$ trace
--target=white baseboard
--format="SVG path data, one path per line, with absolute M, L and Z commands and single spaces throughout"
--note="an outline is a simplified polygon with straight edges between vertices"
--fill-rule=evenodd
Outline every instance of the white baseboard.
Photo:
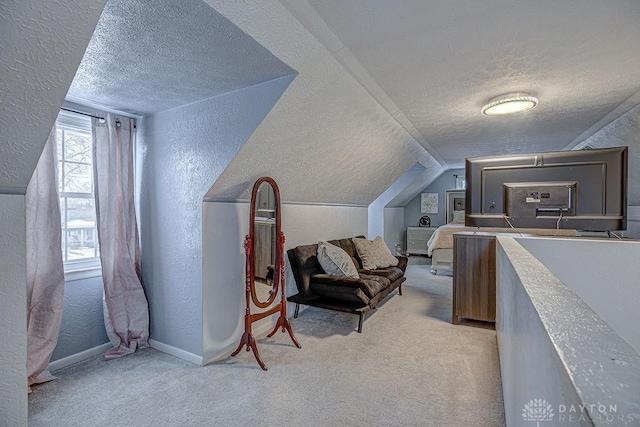
M 152 339 L 150 339 L 149 342 L 151 347 L 157 350 L 168 354 L 186 361 L 197 365 L 202 366 L 203 364 L 203 358 L 192 353 L 186 351 Z
M 87 359 L 106 352 L 106 351 L 112 347 L 112 343 L 108 342 L 103 344 L 87 350 L 65 357 L 49 363 L 49 370 L 52 371 L 60 369 Z
M 203 358 L 203 366 L 229 357 L 231 352 L 233 352 L 238 346 L 242 335 L 238 335 L 237 340 L 226 346 L 215 350 L 215 352 L 209 354 L 205 354 Z M 276 322 L 275 318 L 269 318 L 268 321 L 262 321 L 258 322 L 252 326 L 252 334 L 258 339 L 262 338 L 263 336 L 272 331 L 275 326 Z

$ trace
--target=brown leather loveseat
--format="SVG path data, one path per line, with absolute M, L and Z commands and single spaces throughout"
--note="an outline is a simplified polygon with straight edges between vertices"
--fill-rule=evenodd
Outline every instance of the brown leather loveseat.
M 358 333 L 361 333 L 365 314 L 370 310 L 376 307 L 390 293 L 397 288 L 402 296 L 402 283 L 406 280 L 405 273 L 408 259 L 403 256 L 395 257 L 399 259 L 398 266 L 372 270 L 366 270 L 362 268 L 362 263 L 351 238 L 327 241 L 343 249 L 350 256 L 358 271 L 359 278 L 352 278 L 342 277 L 326 274 L 319 263 L 317 256 L 318 244 L 301 245 L 287 251 L 289 260 L 299 293 L 289 297 L 288 301 L 296 304 L 294 317 L 297 318 L 300 304 L 351 313 L 359 315 Z M 355 236 L 360 239 L 365 236 Z

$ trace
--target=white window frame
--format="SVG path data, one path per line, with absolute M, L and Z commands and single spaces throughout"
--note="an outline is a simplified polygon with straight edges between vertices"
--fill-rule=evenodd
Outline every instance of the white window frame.
M 72 281 L 101 276 L 101 268 L 99 254 L 98 257 L 74 261 L 64 261 L 64 265 L 65 281 L 69 282 Z M 86 132 L 91 133 L 91 120 L 89 117 L 74 113 L 65 111 L 61 111 L 56 122 L 58 129 Z M 92 193 L 80 193 L 60 192 L 60 198 L 66 197 L 79 198 L 94 198 L 93 180 L 92 183 Z M 62 238 L 66 240 L 66 227 L 62 231 Z M 97 231 L 95 237 L 97 244 Z M 58 162 L 63 159 L 57 159 Z M 62 177 L 57 178 L 62 180 Z

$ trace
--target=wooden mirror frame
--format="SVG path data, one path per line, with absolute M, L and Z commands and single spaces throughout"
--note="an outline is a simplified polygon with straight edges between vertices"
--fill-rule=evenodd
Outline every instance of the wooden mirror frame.
M 282 233 L 281 228 L 280 196 L 278 186 L 272 178 L 268 177 L 262 177 L 256 181 L 253 188 L 251 201 L 249 241 L 251 245 L 251 263 L 249 272 L 251 283 L 251 297 L 254 304 L 259 308 L 268 308 L 276 299 L 280 283 L 281 271 L 284 267 L 282 262 L 283 250 L 279 241 Z M 276 255 L 274 265 L 274 271 L 272 289 L 270 296 L 267 301 L 263 302 L 258 299 L 255 283 L 255 247 L 256 241 L 255 228 L 255 224 L 258 194 L 260 186 L 265 183 L 269 184 L 274 192 L 276 221 Z
M 245 299 L 246 303 L 245 316 L 245 331 L 238 346 L 231 356 L 236 356 L 245 345 L 247 351 L 252 350 L 255 357 L 261 368 L 266 371 L 267 367 L 261 359 L 257 348 L 257 344 L 252 332 L 252 323 L 271 315 L 279 313 L 280 315 L 273 330 L 267 337 L 272 337 L 280 327 L 283 333 L 287 331 L 296 348 L 301 348 L 293 333 L 287 314 L 287 305 L 286 298 L 284 249 L 285 237 L 281 229 L 280 194 L 278 186 L 271 177 L 263 177 L 258 179 L 254 185 L 252 193 L 250 219 L 250 234 L 245 237 L 245 253 L 246 257 L 245 272 Z M 254 273 L 254 256 L 253 247 L 255 227 L 254 228 L 257 195 L 259 187 L 265 182 L 269 183 L 273 187 L 275 198 L 276 222 L 276 259 L 274 269 L 274 290 L 267 302 L 260 302 L 256 296 Z M 281 295 L 281 301 L 272 308 L 262 312 L 251 314 L 251 302 L 260 308 L 266 308 L 274 302 L 279 290 Z

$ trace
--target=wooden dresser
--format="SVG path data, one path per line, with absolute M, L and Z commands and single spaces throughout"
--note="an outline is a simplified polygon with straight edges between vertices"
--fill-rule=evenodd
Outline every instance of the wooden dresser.
M 453 276 L 453 301 L 452 324 L 460 324 L 462 319 L 469 319 L 487 322 L 495 322 L 496 306 L 496 233 L 489 233 L 460 232 L 454 234 L 453 257 L 454 261 Z
M 414 254 L 427 255 L 427 243 L 432 234 L 433 234 L 438 227 L 407 227 L 406 235 L 407 247 L 407 254 Z

